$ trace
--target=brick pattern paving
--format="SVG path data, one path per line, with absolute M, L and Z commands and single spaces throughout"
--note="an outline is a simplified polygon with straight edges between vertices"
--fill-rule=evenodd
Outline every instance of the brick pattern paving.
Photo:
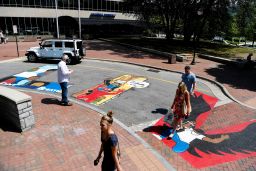
M 205 131 L 218 129 L 220 128 L 224 128 L 229 126 L 241 124 L 249 121 L 256 118 L 256 110 L 250 109 L 233 102 L 213 109 L 211 116 L 210 114 L 209 116 L 204 124 L 201 128 Z
M 9 42 L 6 44 L 0 44 L 0 61 L 5 60 L 16 58 L 18 57 L 17 50 L 16 42 Z M 26 50 L 30 48 L 30 47 L 39 46 L 38 43 L 40 42 L 18 42 L 19 52 L 20 57 L 25 56 Z
M 36 121 L 36 125 L 33 129 L 22 134 L 17 133 L 0 131 L 0 171 L 29 171 L 27 170 L 57 171 L 86 170 L 84 171 L 100 170 L 100 163 L 98 167 L 93 166 L 93 160 L 97 157 L 100 145 L 100 126 L 99 128 L 100 115 L 97 113 L 84 107 L 77 105 L 70 107 L 65 107 L 55 104 L 56 100 L 42 95 L 28 93 L 32 96 L 33 102 L 33 108 Z M 120 148 L 122 153 L 121 160 L 121 164 L 124 170 L 142 170 L 140 169 L 143 165 L 145 170 L 164 170 L 164 168 L 160 161 L 147 149 L 143 146 L 130 134 L 119 126 L 114 123 L 114 129 L 120 141 Z
M 16 43 L 14 42 L 9 42 L 6 44 L 0 44 L 0 61 L 4 60 L 8 60 L 11 59 L 16 58 L 18 57 L 17 52 Z M 27 49 L 34 46 L 39 46 L 38 43 L 40 42 L 19 42 L 18 45 L 19 49 L 19 53 L 20 57 L 24 56 Z

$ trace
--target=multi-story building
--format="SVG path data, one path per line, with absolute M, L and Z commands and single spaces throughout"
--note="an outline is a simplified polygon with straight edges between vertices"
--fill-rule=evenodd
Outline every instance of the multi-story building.
M 4 31 L 5 34 L 12 34 L 13 25 L 16 25 L 18 29 L 18 33 L 22 35 L 41 34 L 55 34 L 57 29 L 56 18 L 58 18 L 59 28 L 60 34 L 71 35 L 78 34 L 79 26 L 79 15 L 81 19 L 82 34 L 91 34 L 114 33 L 118 33 L 134 31 L 137 24 L 136 16 L 135 18 L 132 14 L 123 13 L 124 9 L 122 4 L 122 0 L 80 0 L 80 12 L 79 9 L 79 0 L 0 0 L 0 29 Z M 57 5 L 57 11 L 56 8 L 56 3 Z

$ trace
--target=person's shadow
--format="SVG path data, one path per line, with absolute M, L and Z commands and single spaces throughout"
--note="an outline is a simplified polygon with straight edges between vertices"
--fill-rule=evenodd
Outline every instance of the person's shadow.
M 41 103 L 46 104 L 53 104 L 60 105 L 60 101 L 56 98 L 45 98 L 41 100 Z
M 216 81 L 217 81 L 223 84 L 227 84 L 234 88 L 239 89 L 244 89 L 252 91 L 256 91 L 255 81 L 256 71 L 255 69 L 253 70 L 240 69 L 235 66 L 231 65 L 229 65 L 219 64 L 218 66 L 213 68 L 209 68 L 205 70 L 208 74 L 215 77 Z
M 164 108 L 158 108 L 153 111 L 151 112 L 154 114 L 159 114 L 166 115 L 168 113 L 168 109 Z
M 21 133 L 22 131 L 17 124 L 18 123 L 14 124 L 9 118 L 2 117 L 0 121 L 0 129 L 1 129 L 6 132 L 10 132 Z

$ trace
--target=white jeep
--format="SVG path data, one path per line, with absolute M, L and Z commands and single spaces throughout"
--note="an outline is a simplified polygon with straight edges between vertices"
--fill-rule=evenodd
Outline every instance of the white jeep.
M 43 40 L 40 44 L 39 42 L 40 47 L 32 47 L 27 50 L 25 55 L 26 55 L 29 62 L 35 62 L 39 59 L 61 59 L 64 53 L 65 54 L 69 56 L 69 61 L 68 59 L 67 64 L 74 64 L 79 62 L 85 55 L 85 45 L 83 41 L 79 39 L 49 39 L 47 40 Z

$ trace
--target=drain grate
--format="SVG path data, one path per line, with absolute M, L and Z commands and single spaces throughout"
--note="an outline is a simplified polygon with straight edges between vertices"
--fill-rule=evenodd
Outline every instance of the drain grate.
M 151 69 L 146 70 L 148 71 L 157 73 L 161 72 L 159 70 Z

